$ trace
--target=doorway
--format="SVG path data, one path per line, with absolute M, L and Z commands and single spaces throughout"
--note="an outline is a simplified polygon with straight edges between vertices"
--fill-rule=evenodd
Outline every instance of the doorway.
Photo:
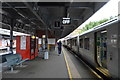
M 107 30 L 105 30 L 95 33 L 95 46 L 96 50 L 95 48 L 96 52 L 95 50 L 96 56 L 96 58 L 98 65 L 102 67 L 107 69 Z

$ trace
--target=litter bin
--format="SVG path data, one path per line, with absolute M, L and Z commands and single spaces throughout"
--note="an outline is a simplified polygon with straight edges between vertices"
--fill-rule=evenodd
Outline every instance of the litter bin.
M 44 55 L 44 59 L 48 59 L 49 57 L 48 51 L 45 51 Z

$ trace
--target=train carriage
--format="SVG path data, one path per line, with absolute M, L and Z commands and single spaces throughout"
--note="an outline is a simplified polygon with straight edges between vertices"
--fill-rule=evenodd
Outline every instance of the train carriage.
M 70 44 L 65 45 L 71 48 L 71 50 L 72 50 L 81 57 L 88 61 L 90 64 L 99 70 L 106 74 L 110 74 L 113 78 L 117 78 L 119 77 L 118 72 L 118 54 L 120 50 L 120 41 L 119 43 L 120 39 L 120 29 L 118 25 L 120 24 L 120 20 L 116 19 L 112 19 L 112 20 L 106 22 L 87 31 L 81 34 L 76 36 L 77 37 L 73 37 L 66 41 Z M 74 43 L 78 44 L 79 45 L 74 45 Z

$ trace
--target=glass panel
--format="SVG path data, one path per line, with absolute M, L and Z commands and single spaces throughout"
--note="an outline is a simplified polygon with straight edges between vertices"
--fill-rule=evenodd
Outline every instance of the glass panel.
M 97 50 L 96 48 L 97 52 L 97 61 L 99 65 L 105 68 L 107 68 L 107 31 L 106 30 L 104 31 L 98 32 L 97 35 L 96 40 L 97 38 L 96 42 L 96 46 Z

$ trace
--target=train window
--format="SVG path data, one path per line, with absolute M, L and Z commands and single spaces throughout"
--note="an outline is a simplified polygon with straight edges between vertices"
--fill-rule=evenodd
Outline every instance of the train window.
M 80 48 L 83 48 L 83 39 L 80 39 Z
M 74 46 L 74 39 L 72 39 L 72 40 L 71 43 L 72 41 L 72 46 Z
M 75 40 L 73 38 L 73 46 L 75 46 Z
M 75 40 L 73 37 L 72 42 L 72 46 L 75 46 L 76 45 Z
M 67 40 L 67 45 L 70 46 L 70 40 Z
M 74 46 L 78 45 L 77 44 L 77 39 L 75 38 L 74 42 Z
M 84 48 L 88 50 L 89 50 L 89 38 L 85 38 L 84 41 Z
M 107 30 L 102 30 L 104 31 L 100 31 L 96 33 L 95 34 L 95 39 L 96 43 L 95 44 L 97 45 L 95 45 L 97 56 L 96 54 L 96 59 L 99 65 L 100 66 L 101 66 L 107 69 Z

